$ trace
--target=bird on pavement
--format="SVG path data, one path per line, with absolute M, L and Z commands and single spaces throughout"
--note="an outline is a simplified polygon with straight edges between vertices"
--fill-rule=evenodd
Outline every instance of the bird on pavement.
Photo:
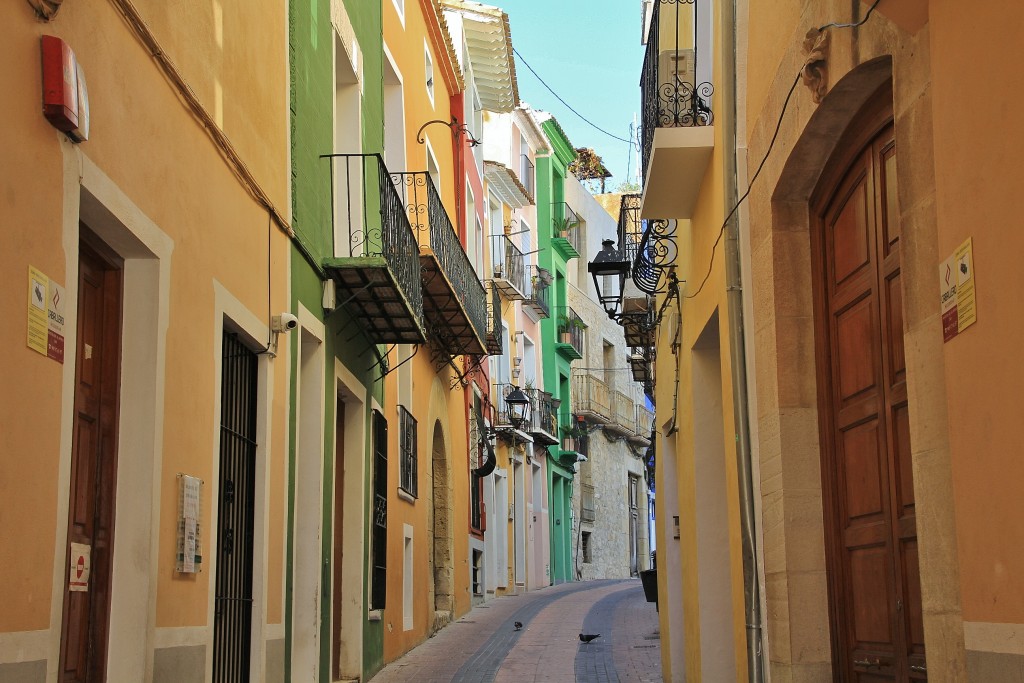
M 516 621 L 514 623 L 514 630 L 517 631 L 521 630 L 523 626 L 522 622 Z
M 579 640 L 584 643 L 588 643 L 601 636 L 598 634 L 587 634 L 579 633 Z

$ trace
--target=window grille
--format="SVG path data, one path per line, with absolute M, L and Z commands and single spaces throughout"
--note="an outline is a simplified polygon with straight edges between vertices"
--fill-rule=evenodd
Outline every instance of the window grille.
M 400 487 L 412 496 L 417 498 L 418 492 L 418 457 L 417 422 L 404 406 L 398 406 L 400 426 L 399 444 L 400 450 Z
M 370 609 L 384 609 L 386 605 L 387 526 L 387 419 L 376 409 L 373 413 L 373 508 L 371 538 L 371 563 L 372 561 Z

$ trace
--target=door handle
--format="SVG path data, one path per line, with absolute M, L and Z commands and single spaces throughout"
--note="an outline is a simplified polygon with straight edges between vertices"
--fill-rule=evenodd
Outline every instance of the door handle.
M 856 665 L 871 668 L 875 668 L 879 666 L 881 662 L 877 659 L 870 661 L 866 659 L 862 660 L 855 660 L 852 662 Z
M 924 665 L 910 665 L 910 670 L 914 672 L 919 672 L 923 673 L 927 671 L 927 667 Z

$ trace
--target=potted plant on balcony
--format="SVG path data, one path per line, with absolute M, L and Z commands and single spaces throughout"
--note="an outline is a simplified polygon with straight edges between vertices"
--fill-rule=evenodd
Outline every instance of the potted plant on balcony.
M 576 229 L 579 224 L 579 220 L 572 220 L 566 216 L 562 218 L 556 218 L 553 220 L 556 237 L 557 236 L 564 239 L 568 239 L 570 231 Z

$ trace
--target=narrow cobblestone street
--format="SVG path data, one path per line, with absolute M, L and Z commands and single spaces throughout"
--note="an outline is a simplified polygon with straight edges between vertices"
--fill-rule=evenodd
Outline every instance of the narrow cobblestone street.
M 390 664 L 373 678 L 374 683 L 517 683 L 538 682 L 651 683 L 661 680 L 657 614 L 654 605 L 645 601 L 640 581 L 633 579 L 570 583 L 516 596 L 500 597 L 476 608 L 401 658 Z M 580 643 L 579 633 L 602 634 L 591 643 Z M 513 625 L 518 621 L 524 625 L 518 632 Z

